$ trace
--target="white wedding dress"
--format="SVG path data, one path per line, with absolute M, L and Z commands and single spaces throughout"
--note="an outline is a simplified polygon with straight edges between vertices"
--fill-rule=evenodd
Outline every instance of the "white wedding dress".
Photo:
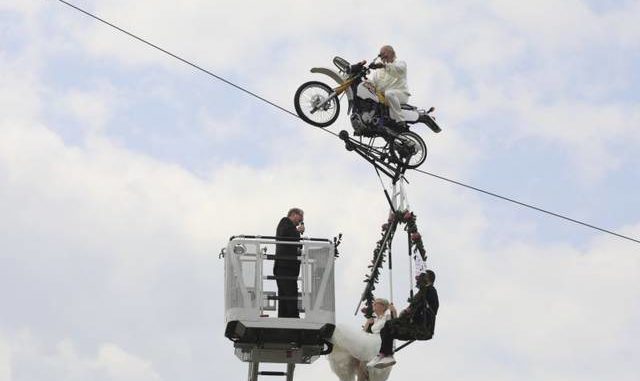
M 389 310 L 383 316 L 375 318 L 371 329 L 372 333 L 365 332 L 361 329 L 356 329 L 341 325 L 337 325 L 331 340 L 334 346 L 332 352 L 327 356 L 332 370 L 338 377 L 342 381 L 353 381 L 358 371 L 359 363 L 362 362 L 366 363 L 374 358 L 379 352 L 381 341 L 379 333 L 386 322 L 390 317 Z M 382 369 L 368 368 L 369 376 L 369 381 L 385 381 L 389 376 L 392 367 Z

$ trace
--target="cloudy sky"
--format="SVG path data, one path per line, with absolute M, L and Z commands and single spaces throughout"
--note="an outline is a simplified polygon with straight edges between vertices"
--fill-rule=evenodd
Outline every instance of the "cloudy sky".
M 318 238 L 345 234 L 337 267 L 337 320 L 345 325 L 362 323 L 351 315 L 361 291 L 363 274 L 388 210 L 379 183 L 369 165 L 346 151 L 337 139 L 52 0 L 0 0 L 0 381 L 83 380 L 180 380 L 245 379 L 247 367 L 233 356 L 232 343 L 223 337 L 223 275 L 218 253 L 232 234 L 272 234 L 278 220 L 291 205 L 305 208 L 307 233 Z M 635 237 L 640 237 L 640 155 L 640 1 L 613 0 L 467 1 L 327 1 L 73 0 L 78 5 L 289 109 L 298 84 L 316 78 L 308 68 L 328 65 L 335 54 L 353 61 L 373 58 L 382 44 L 392 44 L 408 65 L 412 104 L 435 107 L 443 132 L 437 136 L 422 126 L 414 129 L 426 139 L 430 155 L 423 169 Z M 640 352 L 640 245 L 509 204 L 418 173 L 410 173 L 409 199 L 426 242 L 441 299 L 436 336 L 431 342 L 417 343 L 399 353 L 390 380 L 426 378 L 442 380 L 638 380 Z M 334 379 L 324 358 L 297 370 L 299 379 L 315 381 Z M 407 263 L 401 255 L 395 262 L 394 291 L 398 305 L 409 291 Z M 331 129 L 349 128 L 345 114 Z M 386 277 L 380 285 L 380 296 L 389 295 Z M 406 248 L 399 239 L 394 249 L 399 256 Z

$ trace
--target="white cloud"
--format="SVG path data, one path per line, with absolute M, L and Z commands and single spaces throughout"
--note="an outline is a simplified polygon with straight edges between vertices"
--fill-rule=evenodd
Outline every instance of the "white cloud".
M 75 118 L 80 125 L 89 127 L 94 134 L 104 129 L 112 116 L 110 111 L 114 109 L 114 105 L 117 101 L 117 91 L 109 84 L 104 83 L 102 84 L 96 84 L 95 89 L 89 90 L 84 90 L 76 89 L 72 90 L 62 98 L 60 106 L 63 110 L 68 110 L 70 114 Z
M 17 11 L 25 13 L 32 13 L 42 7 L 42 2 L 37 0 L 24 0 L 19 2 L 15 2 L 10 0 L 0 0 L 0 10 L 13 11 Z
M 118 148 L 102 140 L 92 141 L 85 150 L 69 147 L 44 127 L 2 125 L 0 168 L 12 186 L 3 192 L 4 230 L 14 237 L 37 237 L 36 250 L 50 253 L 40 260 L 57 261 L 69 256 L 75 262 L 96 261 L 109 264 L 94 274 L 97 294 L 127 296 L 132 302 L 123 304 L 115 299 L 102 299 L 100 303 L 116 310 L 137 303 L 162 313 L 164 302 L 157 295 L 170 267 L 181 261 L 190 263 L 188 271 L 179 274 L 195 276 L 201 286 L 220 288 L 219 280 L 211 279 L 211 285 L 199 282 L 217 271 L 191 267 L 200 261 L 194 254 L 210 259 L 231 233 L 270 231 L 277 216 L 292 204 L 306 207 L 310 230 L 326 237 L 340 227 L 348 234 L 338 264 L 344 277 L 339 279 L 339 306 L 349 306 L 360 292 L 363 264 L 369 259 L 373 242 L 386 208 L 375 185 L 345 188 L 348 172 L 335 173 L 334 182 L 328 183 L 328 171 L 310 172 L 305 165 L 274 166 L 267 172 L 231 165 L 217 171 L 210 181 L 199 180 L 181 169 Z M 511 243 L 493 252 L 483 243 L 487 222 L 472 196 L 452 196 L 444 186 L 431 187 L 428 191 L 409 194 L 429 239 L 430 261 L 438 270 L 443 309 L 440 314 L 438 340 L 413 345 L 417 348 L 437 347 L 435 358 L 445 362 L 444 354 L 459 351 L 466 340 L 497 343 L 498 358 L 510 350 L 529 365 L 557 367 L 557 373 L 565 370 L 554 358 L 569 360 L 569 379 L 576 377 L 575 352 L 588 357 L 607 355 L 625 348 L 625 334 L 638 320 L 638 311 L 621 310 L 626 303 L 637 298 L 637 290 L 626 287 L 638 274 L 638 258 L 633 249 L 610 239 L 596 242 L 584 253 L 569 247 Z M 149 361 L 133 357 L 112 346 L 101 346 L 95 359 L 89 359 L 66 341 L 62 343 L 49 363 L 73 375 L 105 371 L 115 379 L 135 375 L 156 380 L 160 373 L 151 370 Z M 98 333 L 106 339 L 124 328 L 120 323 L 139 324 L 147 312 L 142 308 L 126 320 L 110 317 L 113 326 Z M 74 290 L 69 296 L 80 303 L 68 306 L 70 317 L 75 312 L 98 323 L 105 319 L 83 310 L 86 297 Z M 403 365 L 396 368 L 397 375 L 413 376 L 421 370 L 410 364 L 417 360 L 412 348 L 400 356 Z M 602 309 L 624 312 L 596 318 L 608 332 L 592 331 L 593 323 L 580 317 L 596 315 Z M 58 270 L 53 269 L 39 281 L 53 294 L 64 290 L 56 288 Z M 167 325 L 172 315 L 154 318 L 153 324 Z M 600 342 L 598 351 L 587 350 L 590 341 Z M 15 238 L 7 241 L 9 247 L 20 250 Z M 470 360 L 477 356 L 473 346 L 467 349 Z M 494 363 L 495 372 L 511 374 Z M 438 368 L 436 374 L 445 377 L 447 370 Z M 75 277 L 77 287 L 87 280 Z M 222 349 L 231 346 L 220 337 Z M 172 290 L 179 296 L 189 289 Z M 403 274 L 401 258 L 396 272 Z M 44 308 L 44 319 L 53 311 Z M 27 151 L 13 147 L 31 147 Z
M 0 336 L 0 381 L 10 381 L 12 377 L 11 366 L 11 355 L 9 345 L 7 344 L 2 336 Z
M 327 237 L 342 231 L 345 235 L 337 270 L 339 321 L 358 323 L 350 315 L 363 286 L 361 282 L 387 207 L 372 169 L 328 136 L 287 120 L 277 127 L 288 133 L 260 141 L 269 160 L 257 165 L 241 162 L 212 163 L 199 177 L 179 165 L 114 142 L 105 134 L 123 101 L 120 89 L 103 78 L 94 87 L 55 86 L 39 72 L 56 49 L 70 49 L 74 42 L 52 36 L 54 43 L 45 49 L 43 30 L 33 27 L 33 49 L 17 57 L 0 56 L 0 109 L 0 152 L 0 243 L 0 298 L 5 312 L 0 321 L 0 378 L 40 379 L 50 371 L 62 379 L 152 379 L 200 378 L 209 373 L 225 378 L 246 373 L 243 365 L 232 356 L 232 344 L 221 336 L 221 264 L 215 257 L 231 233 L 271 234 L 277 220 L 291 205 L 305 207 L 309 234 Z M 275 4 L 261 2 L 240 22 L 230 24 L 247 4 L 212 5 L 208 2 L 159 3 L 102 2 L 97 9 L 108 18 L 213 69 L 234 73 L 260 92 L 286 106 L 310 66 L 328 64 L 332 54 L 368 55 L 385 39 L 394 40 L 410 62 L 413 103 L 422 106 L 436 105 L 445 131 L 441 135 L 425 134 L 431 149 L 427 169 L 460 177 L 493 170 L 478 165 L 496 145 L 470 139 L 468 121 L 510 113 L 517 126 L 505 134 L 505 141 L 535 138 L 565 147 L 586 176 L 605 176 L 626 158 L 611 154 L 620 143 L 631 149 L 638 143 L 634 128 L 640 117 L 615 98 L 597 109 L 566 94 L 565 68 L 540 68 L 530 77 L 504 79 L 491 68 L 525 58 L 531 43 L 549 60 L 555 49 L 585 46 L 581 40 L 603 30 L 599 25 L 557 36 L 567 23 L 603 22 L 574 2 L 562 5 L 562 15 L 577 10 L 572 21 L 538 16 L 550 3 L 535 6 L 530 17 L 506 3 L 498 3 L 501 17 L 514 20 L 512 25 L 495 25 L 489 20 L 466 21 L 489 12 L 484 6 L 463 10 L 457 3 L 433 10 L 415 2 L 415 12 L 393 17 L 389 25 L 353 23 L 349 9 L 362 9 L 362 20 L 375 20 L 387 7 L 368 12 L 369 3 L 354 3 L 338 16 L 332 8 L 295 3 L 284 16 Z M 596 379 L 612 367 L 621 379 L 632 379 L 638 372 L 620 354 L 637 355 L 638 290 L 630 286 L 640 274 L 637 254 L 630 244 L 601 235 L 581 249 L 565 244 L 534 242 L 525 234 L 538 224 L 515 220 L 513 227 L 491 216 L 474 193 L 453 193 L 450 185 L 412 174 L 409 197 L 429 246 L 429 261 L 437 270 L 442 303 L 437 336 L 432 342 L 414 344 L 401 353 L 392 379 L 426 375 L 446 379 Z M 122 61 L 121 71 L 158 66 L 191 70 L 57 6 L 49 14 L 60 15 L 71 36 L 78 36 L 85 48 L 107 62 Z M 274 128 L 257 114 L 247 123 L 249 110 L 231 112 L 220 119 L 203 108 L 195 111 L 208 139 L 248 138 L 253 128 Z M 41 111 L 53 102 L 76 123 L 90 129 L 80 147 L 65 143 Z M 394 256 L 397 303 L 401 305 L 408 288 L 403 239 L 400 233 Z M 186 95 L 156 79 L 148 92 L 169 103 Z M 636 32 L 626 16 L 608 12 L 606 23 L 625 22 L 613 32 L 621 42 Z M 307 380 L 326 379 L 330 372 L 322 359 L 318 364 L 297 370 Z M 314 36 L 327 29 L 338 31 L 324 41 Z M 626 234 L 638 236 L 638 225 L 624 228 Z M 493 226 L 501 226 L 499 238 L 489 234 Z M 551 30 L 533 38 L 534 27 Z M 546 50 L 545 40 L 560 39 Z M 554 88 L 552 103 L 544 96 Z
M 19 61 L 10 61 L 4 58 L 0 51 L 0 71 L 6 75 L 0 76 L 0 109 L 5 110 L 10 110 L 10 113 L 5 112 L 0 115 L 2 119 L 24 120 L 25 119 L 29 120 L 40 111 L 40 98 L 38 92 L 39 87 L 33 73 L 22 68 L 23 63 Z
M 161 378 L 153 369 L 150 363 L 127 353 L 117 346 L 113 344 L 105 344 L 100 348 L 97 360 L 97 367 L 106 369 L 113 380 L 129 380 L 133 381 L 144 380 L 161 380 Z
M 104 343 L 100 345 L 96 353 L 91 355 L 80 352 L 72 339 L 62 339 L 50 348 L 27 330 L 23 330 L 18 334 L 13 336 L 6 344 L 7 349 L 11 351 L 17 364 L 28 364 L 27 368 L 20 365 L 12 375 L 8 367 L 6 373 L 0 373 L 1 380 L 37 380 L 44 376 L 48 378 L 72 381 L 90 380 L 103 381 L 158 381 L 162 379 L 155 370 L 151 362 L 137 356 L 112 343 Z M 1 378 L 6 374 L 7 378 Z
M 576 130 L 552 123 L 544 123 L 551 128 L 540 128 L 535 122 L 541 117 L 572 119 L 579 112 L 593 129 L 600 128 L 593 117 L 601 118 L 602 113 L 581 111 L 598 106 L 614 109 L 622 116 L 630 112 L 633 106 L 602 102 L 597 95 L 625 85 L 621 78 L 593 80 L 582 64 L 602 54 L 599 49 L 623 49 L 636 33 L 635 23 L 627 15 L 634 12 L 635 3 L 623 4 L 622 8 L 598 14 L 581 1 L 558 3 L 549 1 L 523 6 L 501 1 L 484 4 L 455 3 L 430 6 L 417 2 L 407 4 L 414 11 L 397 16 L 391 11 L 395 6 L 362 7 L 360 3 L 329 2 L 320 8 L 312 8 L 304 2 L 287 3 L 287 13 L 283 14 L 278 2 L 226 3 L 220 4 L 198 1 L 182 2 L 179 7 L 173 2 L 134 2 L 113 1 L 99 4 L 92 11 L 166 48 L 252 89 L 290 109 L 291 96 L 310 66 L 327 65 L 333 54 L 353 55 L 352 59 L 370 56 L 382 41 L 395 43 L 402 57 L 409 61 L 411 72 L 412 102 L 421 106 L 436 105 L 440 110 L 445 129 L 456 129 L 475 117 L 518 112 L 515 118 L 504 122 L 515 124 L 513 133 L 520 131 L 519 124 L 533 132 L 527 135 L 559 146 L 571 156 L 575 169 L 590 181 L 600 181 L 625 158 L 617 159 L 613 147 L 634 136 L 627 127 L 622 135 L 593 136 L 585 133 L 582 122 Z M 164 67 L 183 72 L 191 69 L 105 26 L 88 20 L 74 24 L 75 34 L 87 51 L 104 59 L 115 59 L 126 66 L 141 67 Z M 571 93 L 581 91 L 598 100 L 576 105 Z M 386 24 L 364 22 L 353 23 L 349 14 L 358 14 L 359 20 L 375 20 L 383 14 L 390 18 Z M 478 143 L 460 140 L 462 144 L 451 155 L 457 158 Z M 516 67 L 532 65 L 523 75 L 515 78 L 508 73 Z M 524 108 L 512 101 L 527 98 L 533 103 Z M 452 67 L 469 79 L 464 82 L 450 80 L 459 76 Z M 75 11 L 56 6 L 61 14 L 71 16 Z M 488 124 L 476 127 L 492 130 L 492 125 Z M 465 159 L 472 163 L 477 153 Z M 566 58 L 570 53 L 577 58 Z M 222 39 L 218 36 L 234 36 Z

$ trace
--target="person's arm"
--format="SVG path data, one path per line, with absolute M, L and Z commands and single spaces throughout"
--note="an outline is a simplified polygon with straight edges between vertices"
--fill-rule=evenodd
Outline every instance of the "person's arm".
M 385 64 L 385 68 L 388 72 L 391 75 L 395 77 L 406 75 L 406 69 L 407 71 L 406 63 L 403 61 L 396 61 L 392 63 L 387 63 Z
M 295 226 L 292 221 L 287 218 L 287 220 L 282 220 L 278 226 L 276 236 L 284 238 L 292 238 L 286 241 L 292 241 L 299 240 L 300 234 Z
M 425 306 L 426 299 L 427 287 L 422 286 L 419 290 L 417 294 L 412 299 L 408 308 L 412 311 L 416 311 Z
M 382 329 L 385 325 L 386 323 L 389 319 L 389 315 L 390 314 L 386 313 L 382 317 L 375 319 L 373 323 L 370 327 L 370 331 L 368 332 L 379 334 Z
M 389 315 L 391 319 L 398 317 L 397 310 L 392 302 L 389 306 Z
M 366 60 L 363 60 L 349 67 L 349 73 L 359 72 L 363 67 L 366 63 Z
M 434 315 L 437 314 L 439 307 L 439 301 L 437 291 L 434 287 L 429 287 L 426 294 L 426 299 L 428 303 L 430 308 L 434 314 Z
M 374 325 L 374 319 L 372 318 L 368 318 L 363 327 L 363 329 L 366 333 L 367 332 L 371 333 L 372 330 L 371 330 L 373 323 Z

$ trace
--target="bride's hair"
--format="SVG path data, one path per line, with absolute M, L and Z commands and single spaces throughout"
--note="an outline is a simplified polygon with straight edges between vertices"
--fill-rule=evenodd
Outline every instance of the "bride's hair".
M 385 308 L 385 312 L 388 309 L 390 304 L 388 300 L 383 298 L 376 298 L 374 301 L 374 303 L 378 303 L 382 304 Z

